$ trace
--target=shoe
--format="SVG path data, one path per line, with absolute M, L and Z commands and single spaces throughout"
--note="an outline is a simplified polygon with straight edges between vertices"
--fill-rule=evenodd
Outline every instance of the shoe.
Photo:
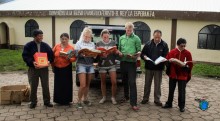
M 142 99 L 141 104 L 145 104 L 149 102 L 148 100 L 143 100 Z
M 132 108 L 134 111 L 138 111 L 139 109 L 140 108 L 136 106 L 132 106 Z
M 155 105 L 158 106 L 162 106 L 162 103 L 160 102 L 155 102 L 154 100 Z
M 76 105 L 76 106 L 78 109 L 82 109 L 83 107 L 81 102 L 78 102 Z
M 101 104 L 102 104 L 106 101 L 106 97 L 104 97 L 98 102 Z
M 172 106 L 167 104 L 166 103 L 163 107 L 162 105 L 162 108 L 167 109 L 168 108 L 172 108 Z
M 116 99 L 113 97 L 111 98 L 112 104 L 116 105 L 117 103 Z
M 30 109 L 34 109 L 36 106 L 36 104 L 35 103 L 31 103 L 29 107 Z
M 92 103 L 90 101 L 86 100 L 84 100 L 83 103 L 84 105 L 91 106 Z
M 51 103 L 45 103 L 44 105 L 47 107 L 53 107 L 53 104 Z
M 185 108 L 180 108 L 180 112 L 185 112 Z
M 128 102 L 129 100 L 129 98 L 128 97 L 124 97 L 119 101 L 122 103 Z

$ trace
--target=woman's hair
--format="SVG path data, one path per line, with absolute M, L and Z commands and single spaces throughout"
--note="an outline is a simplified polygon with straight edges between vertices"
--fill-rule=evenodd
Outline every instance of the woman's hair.
M 177 45 L 186 44 L 187 42 L 186 43 L 186 39 L 182 38 L 179 38 L 177 41 Z
M 134 24 L 130 22 L 128 22 L 125 24 L 125 28 L 132 28 L 133 29 L 134 28 Z
M 67 37 L 69 40 L 69 34 L 67 33 L 62 33 L 60 36 L 60 38 L 65 37 Z
M 90 28 L 86 27 L 85 27 L 81 33 L 79 40 L 79 41 L 83 40 L 83 36 L 86 34 L 90 34 L 92 38 L 92 30 Z
M 107 29 L 103 29 L 100 35 L 102 38 L 103 34 L 110 34 L 109 30 Z
M 82 35 L 83 33 L 83 35 L 87 34 L 91 35 L 92 38 L 92 30 L 90 28 L 86 27 L 83 29 Z

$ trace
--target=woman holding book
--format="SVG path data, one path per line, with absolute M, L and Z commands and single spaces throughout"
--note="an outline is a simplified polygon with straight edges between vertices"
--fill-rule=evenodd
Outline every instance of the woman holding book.
M 112 96 L 111 98 L 112 104 L 117 104 L 116 99 L 115 100 L 117 86 L 116 79 L 116 65 L 115 61 L 116 57 L 116 53 L 120 52 L 118 51 L 117 50 L 116 43 L 114 40 L 110 40 L 109 37 L 110 34 L 108 30 L 107 29 L 103 29 L 100 35 L 102 39 L 102 41 L 99 41 L 96 45 L 96 47 L 97 49 L 102 51 L 102 56 L 101 54 L 98 58 L 98 63 L 99 71 L 101 79 L 101 83 L 102 99 L 98 102 L 101 104 L 105 102 L 106 100 L 106 73 L 108 72 L 110 76 L 111 80 L 112 88 L 111 86 Z
M 94 69 L 93 64 L 94 58 L 92 57 L 88 57 L 88 55 L 87 54 L 79 53 L 77 57 L 76 66 L 76 71 L 78 78 L 79 76 L 80 83 L 80 87 L 78 93 L 78 97 L 77 108 L 83 108 L 82 102 L 83 103 L 88 106 L 92 104 L 91 103 L 88 99 L 87 95 L 88 95 L 89 88 L 92 77 L 93 72 L 94 74 Z M 93 42 L 91 42 L 92 36 L 92 31 L 91 29 L 86 27 L 83 31 L 79 40 L 76 44 L 76 46 L 75 44 L 76 50 L 80 50 L 85 49 L 94 50 L 95 48 L 95 46 Z
M 75 57 L 68 54 L 66 53 L 70 52 L 74 52 L 74 48 L 68 43 L 69 41 L 69 36 L 67 33 L 63 33 L 62 35 L 61 33 L 60 39 L 61 43 L 56 45 L 53 49 L 54 55 L 55 57 L 53 65 L 54 77 L 54 102 L 63 105 L 68 105 L 72 102 L 73 96 L 72 91 L 73 93 L 73 86 L 72 88 L 73 83 L 72 70 L 72 61 L 73 63 L 76 59 Z M 64 54 L 65 53 L 67 54 Z

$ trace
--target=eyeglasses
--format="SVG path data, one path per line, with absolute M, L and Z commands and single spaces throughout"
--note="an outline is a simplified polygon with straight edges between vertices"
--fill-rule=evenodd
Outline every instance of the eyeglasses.
M 180 47 L 186 47 L 186 45 L 180 45 Z

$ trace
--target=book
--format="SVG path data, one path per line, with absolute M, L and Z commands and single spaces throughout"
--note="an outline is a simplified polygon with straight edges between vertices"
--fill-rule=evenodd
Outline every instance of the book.
M 48 66 L 48 60 L 47 53 L 36 52 L 34 55 L 34 59 L 36 63 L 40 66 Z
M 145 57 L 145 59 L 150 61 L 154 63 L 156 65 L 160 64 L 159 63 L 167 61 L 167 59 L 161 56 L 159 57 L 154 61 L 148 57 Z
M 194 63 L 191 61 L 186 61 L 186 60 L 183 62 L 175 58 L 171 58 L 169 61 L 178 65 L 182 67 L 186 66 L 186 64 L 190 63 Z
M 117 46 L 112 46 L 114 47 L 111 47 L 107 49 L 106 49 L 102 47 L 97 47 L 96 49 L 101 51 L 103 53 L 110 54 L 111 53 L 115 53 L 117 50 Z
M 67 58 L 72 58 L 74 55 L 75 57 L 78 51 L 76 50 L 70 50 L 66 52 L 62 51 L 58 52 L 60 53 L 60 56 L 69 57 Z
M 81 54 L 86 57 L 97 57 L 100 53 L 101 55 L 101 51 L 99 50 L 94 49 L 90 49 L 84 48 L 85 49 L 81 49 L 78 51 L 78 55 Z
M 140 56 L 140 52 L 138 52 L 132 55 L 133 54 L 125 54 L 126 57 L 134 59 Z

